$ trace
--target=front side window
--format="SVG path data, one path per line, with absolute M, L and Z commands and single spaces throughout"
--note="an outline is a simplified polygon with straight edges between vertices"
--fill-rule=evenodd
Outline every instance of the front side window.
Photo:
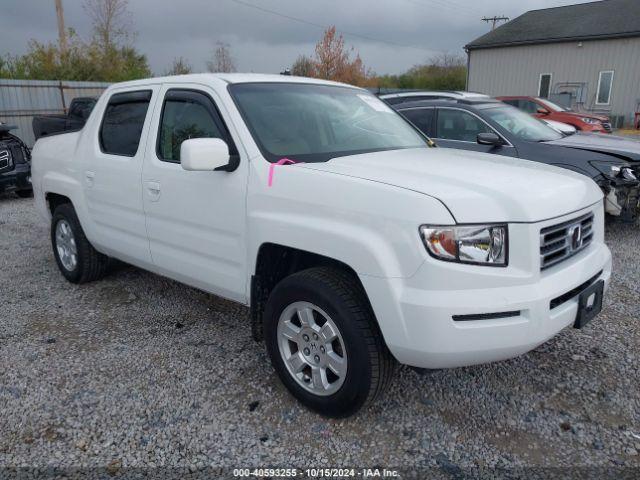
M 483 110 L 483 116 L 490 119 L 512 134 L 523 140 L 537 142 L 544 142 L 563 138 L 562 134 L 549 127 L 541 121 L 530 115 L 510 106 L 505 105 L 503 106 L 487 108 Z
M 612 71 L 602 71 L 599 75 L 599 80 L 598 84 L 596 104 L 602 105 L 606 105 L 610 104 L 614 72 Z
M 108 154 L 132 157 L 136 155 L 149 104 L 152 94 L 150 90 L 118 93 L 111 96 L 106 107 L 99 134 L 100 147 L 103 152 Z
M 413 109 L 401 110 L 401 114 L 403 115 L 421 131 L 428 136 L 431 134 L 431 126 L 435 111 L 434 108 L 417 108 Z
M 547 99 L 538 99 L 538 101 L 544 105 L 544 106 L 553 111 L 557 111 L 559 112 L 566 111 L 570 111 L 570 109 L 561 106 L 555 103 L 550 101 Z
M 285 158 L 307 162 L 322 162 L 338 157 L 370 152 L 411 148 L 427 148 L 427 140 L 403 118 L 375 96 L 363 90 L 347 87 L 313 84 L 291 83 L 247 83 L 230 85 L 229 90 L 264 157 L 271 162 Z
M 543 107 L 539 106 L 536 102 L 529 100 L 524 99 L 520 100 L 520 110 L 521 110 L 527 113 L 534 114 L 538 113 L 538 110 Z
M 483 121 L 474 115 L 462 110 L 446 109 L 438 109 L 436 138 L 448 140 L 452 140 L 470 142 L 476 142 L 478 133 L 494 133 Z
M 220 119 L 213 103 L 205 94 L 190 90 L 169 90 L 165 98 L 160 123 L 157 150 L 158 157 L 164 161 L 180 163 L 180 147 L 185 140 L 193 138 L 218 138 L 225 139 Z

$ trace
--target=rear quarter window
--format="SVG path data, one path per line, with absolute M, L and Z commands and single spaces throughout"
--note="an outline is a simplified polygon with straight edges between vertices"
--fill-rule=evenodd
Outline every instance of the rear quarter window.
M 99 134 L 100 147 L 103 152 L 109 154 L 132 157 L 136 155 L 139 145 L 143 127 L 152 94 L 151 90 L 138 91 L 114 94 L 110 98 L 105 110 Z

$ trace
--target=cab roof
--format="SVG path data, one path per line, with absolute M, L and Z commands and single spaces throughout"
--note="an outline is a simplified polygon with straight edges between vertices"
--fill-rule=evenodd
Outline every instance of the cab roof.
M 360 88 L 342 83 L 319 79 L 304 77 L 274 74 L 240 73 L 200 73 L 196 74 L 192 74 L 149 78 L 112 84 L 110 88 L 122 88 L 167 83 L 196 83 L 205 84 L 218 81 L 222 81 L 228 84 L 253 83 L 259 82 L 264 83 L 291 83 L 310 84 L 327 85 L 347 87 L 358 89 Z

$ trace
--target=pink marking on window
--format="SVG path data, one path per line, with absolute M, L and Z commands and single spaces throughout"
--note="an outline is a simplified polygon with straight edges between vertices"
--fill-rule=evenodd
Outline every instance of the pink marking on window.
M 293 160 L 287 158 L 283 158 L 278 161 L 270 164 L 268 176 L 268 187 L 272 187 L 273 182 L 274 172 L 275 166 L 278 166 L 290 164 L 302 163 L 304 162 L 297 162 Z

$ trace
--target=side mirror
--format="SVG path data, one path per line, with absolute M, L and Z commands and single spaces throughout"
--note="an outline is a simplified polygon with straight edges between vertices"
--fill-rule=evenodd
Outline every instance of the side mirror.
M 538 108 L 537 110 L 537 114 L 545 115 L 549 115 L 550 114 L 549 110 L 542 108 Z
M 500 136 L 494 133 L 479 133 L 477 136 L 477 143 L 481 145 L 501 146 L 505 143 Z
M 196 138 L 186 140 L 181 144 L 180 151 L 181 166 L 184 170 L 191 171 L 212 171 L 220 169 L 224 169 L 229 165 L 230 157 L 228 146 L 223 140 L 216 138 Z

